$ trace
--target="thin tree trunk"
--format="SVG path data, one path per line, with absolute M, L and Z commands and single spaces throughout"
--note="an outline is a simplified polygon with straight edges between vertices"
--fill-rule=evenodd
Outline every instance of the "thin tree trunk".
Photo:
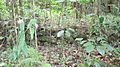
M 20 15 L 23 16 L 23 9 L 22 6 L 23 8 L 22 1 L 23 0 L 19 0 L 19 4 L 20 10 Z
M 15 18 L 16 14 L 15 13 L 15 6 L 16 0 L 12 0 L 11 2 L 12 12 L 12 19 L 14 23 L 15 27 L 14 25 L 15 29 L 15 36 L 16 34 L 15 40 L 16 40 L 14 44 L 14 45 L 17 44 L 17 26 Z

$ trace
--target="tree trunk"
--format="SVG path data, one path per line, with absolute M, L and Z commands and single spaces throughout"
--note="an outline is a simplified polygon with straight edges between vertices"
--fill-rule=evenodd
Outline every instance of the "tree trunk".
M 22 1 L 23 0 L 19 0 L 19 1 L 20 13 L 21 17 L 23 15 L 23 11 L 22 6 L 23 8 Z

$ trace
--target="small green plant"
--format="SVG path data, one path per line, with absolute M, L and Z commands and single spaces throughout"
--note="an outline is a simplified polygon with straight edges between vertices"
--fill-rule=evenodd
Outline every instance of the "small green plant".
M 32 39 L 33 41 L 35 36 L 35 42 L 36 50 L 38 48 L 37 41 L 37 32 L 36 31 L 38 26 L 37 23 L 37 19 L 31 19 L 27 27 L 27 30 L 28 28 L 30 32 L 29 33 L 31 37 L 31 41 Z
M 26 66 L 24 67 L 29 67 L 38 66 L 42 64 L 41 60 L 42 61 L 43 60 L 43 56 L 37 51 L 38 50 L 31 47 L 29 47 L 28 50 L 28 55 L 25 57 L 21 57 L 23 56 L 19 57 L 18 62 L 20 63 L 15 65 L 18 67 L 24 66 L 22 67 Z
M 66 29 L 58 31 L 57 36 L 57 37 L 61 37 L 70 38 L 72 35 L 73 34 L 75 33 L 75 30 L 71 28 L 66 28 Z
M 33 40 L 35 32 L 35 26 L 37 22 L 37 20 L 35 19 L 31 19 L 27 27 L 28 28 L 30 32 L 29 31 L 31 38 L 31 40 Z
M 92 39 L 83 40 L 83 38 L 77 38 L 74 40 L 78 42 L 78 44 L 79 44 L 83 47 L 85 47 L 83 48 L 87 51 L 86 52 L 90 53 L 91 52 L 95 49 L 97 49 L 97 50 L 101 55 L 105 55 L 105 54 L 113 51 L 114 50 L 112 46 L 109 44 L 108 43 L 104 37 L 97 37 L 96 39 L 90 38 Z
M 19 23 L 18 30 L 18 34 L 16 40 L 17 38 L 17 45 L 13 47 L 13 51 L 11 52 L 10 57 L 11 60 L 15 60 L 20 56 L 21 52 L 25 52 L 23 53 L 27 55 L 27 46 L 25 40 L 25 31 L 24 26 L 25 28 L 24 22 L 21 18 L 18 22 Z

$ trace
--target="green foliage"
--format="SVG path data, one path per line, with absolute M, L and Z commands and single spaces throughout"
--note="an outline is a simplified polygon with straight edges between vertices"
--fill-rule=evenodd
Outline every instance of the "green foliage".
M 6 37 L 8 42 L 9 41 L 8 39 L 12 40 L 13 43 L 15 40 L 15 44 L 12 50 L 10 48 L 9 51 L 3 56 L 7 59 L 10 58 L 9 63 L 14 62 L 13 65 L 14 63 L 16 67 L 33 67 L 34 65 L 42 67 L 52 67 L 51 64 L 44 62 L 43 57 L 38 51 L 39 50 L 32 48 L 34 47 L 28 47 L 28 44 L 27 46 L 26 41 L 29 37 L 28 38 L 24 38 L 27 37 L 24 35 L 29 33 L 25 31 L 25 23 L 29 22 L 28 21 L 24 22 L 23 20 L 27 18 L 28 19 L 30 19 L 30 21 L 27 25 L 27 29 L 26 30 L 29 30 L 30 37 L 32 41 L 33 41 L 34 38 L 36 41 L 36 45 L 39 41 L 34 37 L 37 37 L 37 31 L 36 33 L 37 27 L 37 22 L 39 21 L 41 26 L 47 25 L 47 24 L 51 26 L 46 27 L 46 26 L 44 27 L 48 28 L 50 27 L 50 32 L 44 32 L 44 34 L 49 34 L 49 36 L 43 35 L 43 37 L 38 37 L 41 39 L 45 39 L 43 40 L 47 42 L 43 44 L 47 44 L 49 45 L 48 41 L 52 41 L 53 40 L 52 37 L 55 38 L 54 42 L 58 44 L 57 40 L 58 39 L 62 39 L 60 40 L 58 40 L 60 42 L 58 43 L 63 45 L 63 44 L 67 45 L 69 42 L 69 45 L 77 45 L 78 48 L 81 47 L 87 52 L 82 54 L 85 55 L 82 63 L 77 66 L 80 67 L 90 67 L 90 65 L 97 67 L 100 67 L 99 59 L 91 57 L 94 55 L 91 55 L 94 50 L 101 54 L 100 56 L 104 56 L 114 54 L 114 56 L 119 58 L 120 57 L 119 40 L 120 22 L 120 18 L 119 16 L 107 15 L 105 14 L 97 16 L 97 15 L 92 14 L 88 16 L 88 15 L 82 15 L 82 10 L 83 11 L 87 12 L 88 5 L 94 4 L 89 7 L 93 9 L 89 11 L 95 11 L 96 6 L 93 5 L 95 4 L 101 9 L 101 7 L 98 3 L 98 6 L 97 3 L 93 3 L 94 1 L 99 2 L 99 0 L 72 0 L 45 0 L 22 0 L 22 5 L 21 7 L 19 1 L 16 1 L 15 4 L 13 4 L 12 0 L 9 1 L 7 6 L 6 3 L 8 3 L 3 0 L 0 0 L 0 20 L 7 20 L 8 19 L 12 18 L 14 22 L 15 21 L 18 20 L 18 24 L 15 26 L 15 30 L 17 30 L 17 33 L 13 34 L 15 33 L 8 32 L 14 29 L 14 27 L 12 24 L 12 22 L 10 22 L 11 26 L 8 24 L 7 23 L 3 24 L 0 21 L 1 25 L 7 26 L 3 29 L 0 29 L 1 30 L 5 30 L 5 32 L 1 32 L 0 31 L 0 35 L 2 33 L 0 36 L 0 40 L 4 40 Z M 113 6 L 112 4 L 112 13 L 118 14 L 120 9 L 118 5 L 114 4 Z M 54 26 L 56 30 L 58 28 L 53 25 L 57 24 L 59 29 L 60 26 L 63 30 L 58 31 L 56 35 L 52 35 L 52 30 Z M 81 32 L 84 28 L 81 23 L 81 25 L 78 23 L 81 22 L 86 23 L 86 24 L 87 32 L 83 33 Z M 19 15 L 21 8 L 23 11 L 23 15 L 20 15 L 25 18 L 23 19 L 19 19 L 17 18 Z M 73 25 L 78 25 L 79 28 L 77 33 L 76 28 L 75 29 L 71 28 L 68 28 Z M 3 63 L 1 61 L 0 66 L 3 66 L 10 67 L 11 64 Z M 78 21 L 79 19 L 77 17 L 78 14 L 81 14 L 82 16 L 80 19 L 80 21 Z M 63 57 L 63 59 L 62 63 L 64 63 L 65 60 L 66 62 L 66 57 Z M 15 37 L 12 38 L 11 36 L 8 36 L 12 34 L 17 36 Z M 0 43 L 0 48 L 5 48 L 1 45 Z M 69 49 L 73 48 L 74 47 L 69 47 Z M 34 20 L 29 18 L 33 18 L 34 16 Z M 62 27 L 66 26 L 65 29 Z M 113 48 L 117 45 L 118 47 Z M 67 48 L 63 46 L 62 48 Z M 101 14 L 103 13 L 100 10 Z M 40 29 L 40 33 L 42 32 Z M 40 45 L 44 43 L 42 41 L 42 43 Z M 66 52 L 64 53 L 68 53 L 69 54 L 70 53 Z M 30 43 L 32 42 L 27 41 Z M 13 23 L 16 24 L 16 22 Z M 8 45 L 7 45 L 8 47 L 10 46 Z M 86 38 L 83 37 L 85 36 Z M 14 44 L 9 44 L 12 45 Z M 88 55 L 85 54 L 87 53 Z M 9 0 L 5 0 L 7 1 Z M 14 14 L 14 18 L 13 16 Z M 59 23 L 60 21 L 60 25 Z M 68 26 L 67 24 L 68 22 Z M 57 38 L 56 37 L 57 34 Z
M 111 45 L 110 46 L 104 37 L 98 37 L 94 39 L 92 38 L 87 40 L 83 40 L 83 38 L 77 38 L 74 40 L 78 42 L 78 45 L 79 43 L 81 47 L 82 45 L 86 51 L 87 52 L 89 53 L 96 49 L 97 49 L 97 50 L 100 54 L 104 56 L 106 54 L 107 54 L 111 53 L 114 49 Z
M 71 34 L 67 29 L 65 32 L 65 34 L 66 38 L 70 38 Z
M 94 50 L 95 47 L 92 42 L 88 42 L 86 43 L 82 46 L 86 48 L 83 48 L 87 51 L 85 52 L 89 52 L 88 53 Z
M 57 32 L 57 37 L 61 37 L 70 38 L 73 32 L 74 35 L 75 31 L 75 30 L 71 28 L 67 28 L 66 30 L 61 30 Z
M 34 35 L 36 28 L 35 28 L 37 24 L 37 20 L 35 19 L 31 19 L 27 27 L 28 30 L 29 28 L 31 39 L 32 41 L 34 37 Z
M 57 33 L 57 37 L 61 37 L 64 36 L 64 30 L 62 30 Z
M 32 61 L 40 61 L 44 58 L 43 57 L 38 51 L 38 50 L 31 47 L 29 47 L 28 52 L 30 58 L 32 58 Z
M 41 64 L 41 60 L 43 60 L 43 56 L 35 49 L 31 47 L 28 48 L 28 53 L 27 57 L 23 57 L 22 59 L 22 56 L 18 59 L 20 63 L 15 65 L 18 67 L 24 66 L 27 67 L 33 67 L 35 65 L 39 66 Z
M 120 10 L 118 6 L 113 4 L 112 7 L 112 13 L 117 15 L 118 13 L 119 15 L 119 10 Z
M 10 66 L 12 65 L 9 64 L 5 65 L 5 67 L 12 67 Z
M 39 67 L 40 66 L 41 67 L 43 65 L 43 67 L 44 67 L 44 65 L 50 67 L 51 67 L 51 65 L 45 62 L 41 62 L 44 60 L 42 55 L 40 51 L 39 53 L 38 50 L 32 47 L 28 47 L 28 51 L 26 52 L 29 54 L 25 55 L 22 51 L 21 53 L 17 59 L 18 60 L 9 60 L 9 57 L 7 56 L 11 56 L 10 55 L 8 55 L 12 53 L 10 52 L 14 50 L 10 49 L 5 50 L 7 51 L 2 52 L 1 56 L 0 54 L 1 58 L 3 58 L 7 59 L 2 62 L 0 62 L 0 66 L 9 67 L 13 67 L 12 63 L 13 64 L 14 61 L 14 66 L 17 67 L 22 67 L 20 66 L 25 67 L 31 67 L 35 66 L 35 65 Z M 12 55 L 14 58 L 15 56 Z M 14 55 L 16 55 L 15 53 Z M 10 63 L 7 63 L 8 62 Z
M 104 17 L 99 17 L 99 22 L 102 24 L 104 21 Z
M 40 67 L 53 67 L 49 64 L 45 63 L 40 65 L 42 66 Z
M 95 67 L 101 67 L 99 63 L 97 62 L 94 63 Z
M 85 67 L 85 64 L 79 64 L 78 67 Z
M 75 41 L 82 41 L 84 39 L 82 38 L 76 38 Z
M 17 43 L 18 45 L 13 47 L 13 52 L 11 52 L 10 57 L 10 59 L 15 60 L 19 57 L 20 53 L 23 52 L 26 54 L 27 54 L 27 46 L 25 40 L 25 32 L 24 28 L 25 24 L 24 26 L 24 21 L 22 20 L 20 20 L 18 21 L 19 25 L 18 30 Z
M 116 57 L 120 58 L 120 48 L 115 48 L 114 52 Z
M 0 19 L 4 20 L 9 19 L 9 13 L 8 9 L 5 5 L 5 0 L 0 0 Z
M 102 55 L 105 55 L 105 47 L 103 46 L 97 46 L 96 48 L 98 52 Z
M 0 40 L 1 40 L 5 37 L 0 36 Z
M 83 3 L 88 3 L 92 1 L 90 0 L 78 0 L 78 2 Z
M 0 63 L 0 67 L 2 67 L 6 65 L 5 63 Z

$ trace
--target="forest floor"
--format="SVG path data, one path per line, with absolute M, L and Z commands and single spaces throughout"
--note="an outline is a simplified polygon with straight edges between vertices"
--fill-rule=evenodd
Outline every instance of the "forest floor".
M 52 45 L 48 45 L 44 46 L 46 45 L 42 46 L 39 46 L 39 50 L 41 54 L 42 52 L 43 58 L 44 56 L 45 61 L 53 65 L 51 66 L 54 67 L 66 67 L 64 66 L 69 67 L 81 67 L 78 65 L 83 64 L 86 62 L 89 63 L 89 62 L 94 65 L 95 64 L 91 63 L 91 60 L 95 58 L 100 60 L 100 65 L 103 65 L 101 66 L 104 67 L 108 66 L 110 67 L 114 67 L 111 65 L 117 65 L 119 67 L 120 65 L 120 59 L 113 56 L 109 56 L 107 55 L 103 56 L 98 53 L 96 49 L 95 49 L 90 53 L 92 54 L 90 54 L 86 52 L 85 51 L 83 48 L 75 44 L 58 45 L 56 45 L 50 44 Z M 106 65 L 106 66 L 102 66 L 104 65 Z M 92 65 L 90 66 L 92 67 Z
M 101 67 L 114 67 L 111 65 L 117 65 L 119 67 L 120 65 L 120 58 L 118 58 L 113 55 L 114 54 L 114 52 L 110 54 L 112 54 L 112 55 L 107 55 L 109 54 L 104 55 L 104 56 L 99 53 L 96 48 L 90 53 L 87 53 L 81 45 L 76 43 L 75 41 L 72 41 L 72 43 L 67 42 L 63 43 L 61 43 L 65 41 L 65 39 L 62 40 L 61 38 L 60 43 L 61 44 L 57 44 L 57 41 L 55 42 L 56 44 L 46 43 L 45 42 L 43 46 L 39 46 L 39 52 L 41 52 L 46 62 L 50 63 L 51 65 L 52 63 L 52 67 L 66 67 L 64 66 L 69 67 L 82 67 L 79 65 L 83 64 L 87 65 L 84 63 L 91 64 L 91 67 L 94 67 L 94 62 L 95 64 L 94 60 L 98 62 L 99 62 Z M 85 20 L 83 19 L 82 18 L 81 23 L 77 23 L 73 25 L 74 24 L 70 23 L 66 24 L 69 26 L 66 28 L 70 28 L 68 27 L 79 30 L 76 32 L 79 34 L 83 33 L 82 34 L 85 32 L 85 34 L 87 30 L 88 32 L 87 28 L 88 30 L 88 24 L 84 23 L 88 21 Z M 56 29 L 58 33 L 59 30 Z M 59 28 L 57 29 L 61 29 L 63 28 Z M 82 35 L 83 37 L 85 36 L 83 35 Z M 55 26 L 54 24 L 53 26 Z M 55 34 L 57 34 L 56 32 Z M 51 38 L 50 40 L 52 40 Z M 101 61 L 98 61 L 99 60 Z
M 84 47 L 79 44 L 76 42 L 75 43 L 74 37 L 72 41 L 64 39 L 64 36 L 62 40 L 62 37 L 57 39 L 56 34 L 61 30 L 66 30 L 70 28 L 72 29 L 72 28 L 78 33 L 77 36 L 78 36 L 77 38 L 81 37 L 85 38 L 86 40 L 90 38 L 88 38 L 84 37 L 84 34 L 85 33 L 86 33 L 85 35 L 86 37 L 87 35 L 86 31 L 88 31 L 88 24 L 89 24 L 88 22 L 89 20 L 82 19 L 80 22 L 81 23 L 73 23 L 71 22 L 75 22 L 74 18 L 73 20 L 66 21 L 68 22 L 64 24 L 61 24 L 61 28 L 60 29 L 57 23 L 56 24 L 54 23 L 58 21 L 55 21 L 50 24 L 46 22 L 46 27 L 43 28 L 44 29 L 40 29 L 43 27 L 40 26 L 44 26 L 44 25 L 39 26 L 39 23 L 38 25 L 39 27 L 38 28 L 39 30 L 37 32 L 38 38 L 38 42 L 41 42 L 37 44 L 39 45 L 39 47 L 38 51 L 40 52 L 38 53 L 41 53 L 44 59 L 43 61 L 44 61 L 51 64 L 52 66 L 53 67 L 81 67 L 82 63 L 84 65 L 90 64 L 90 67 L 94 67 L 95 62 L 97 64 L 96 62 L 99 62 L 100 66 L 103 67 L 113 67 L 113 65 L 117 65 L 119 67 L 120 65 L 120 58 L 118 58 L 114 56 L 114 52 L 112 52 L 109 54 L 105 54 L 104 56 L 99 53 L 95 47 L 94 50 L 90 52 L 91 53 L 85 51 Z M 28 42 L 29 45 L 29 43 L 30 36 L 27 31 L 27 35 L 26 38 Z M 47 30 L 49 29 L 49 25 L 52 25 L 52 29 L 54 29 L 53 31 L 51 30 Z M 2 48 L 5 46 L 0 45 L 0 48 Z M 41 39 L 44 39 L 42 40 L 46 42 L 43 42 L 42 43 Z M 89 67 L 89 65 L 87 66 L 82 66 L 85 67 Z M 52 33 L 53 33 L 53 35 L 48 35 Z M 112 33 L 108 31 L 107 33 Z M 95 37 L 93 36 L 97 37 L 97 35 L 92 36 Z M 45 31 L 44 28 L 46 28 Z M 72 38 L 72 36 L 69 37 Z M 82 33 L 83 35 L 81 35 Z M 115 38 L 114 36 L 113 38 Z M 42 31 L 43 30 L 43 33 Z M 105 66 L 102 66 L 103 65 Z

